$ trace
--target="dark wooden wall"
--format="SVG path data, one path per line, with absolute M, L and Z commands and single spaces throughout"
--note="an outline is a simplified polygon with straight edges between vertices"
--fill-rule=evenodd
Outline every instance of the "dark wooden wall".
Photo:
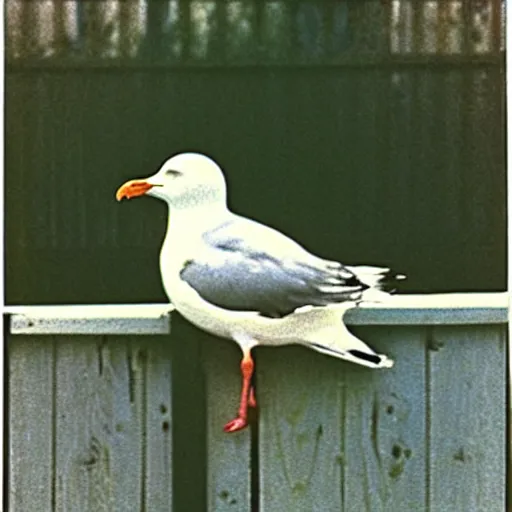
M 163 205 L 148 198 L 119 205 L 113 200 L 116 187 L 128 178 L 152 174 L 167 156 L 185 150 L 205 151 L 219 161 L 228 175 L 231 208 L 288 232 L 318 254 L 343 261 L 390 265 L 409 275 L 404 291 L 476 291 L 505 289 L 505 220 L 504 73 L 498 33 L 487 52 L 478 51 L 471 16 L 463 27 L 468 34 L 458 52 L 440 46 L 435 54 L 414 35 L 417 52 L 392 42 L 396 34 L 387 2 L 363 2 L 364 9 L 349 2 L 338 12 L 319 0 L 288 12 L 293 47 L 283 35 L 271 46 L 239 37 L 228 11 L 218 7 L 216 28 L 224 19 L 224 39 L 212 38 L 209 52 L 199 58 L 194 52 L 200 39 L 182 15 L 179 34 L 188 33 L 188 54 L 177 59 L 162 24 L 169 11 L 162 1 L 149 5 L 146 36 L 133 59 L 122 53 L 122 32 L 118 57 L 113 59 L 106 14 L 99 9 L 107 2 L 87 3 L 77 14 L 79 34 L 45 58 L 33 49 L 35 42 L 23 50 L 12 29 L 6 83 L 6 199 L 7 303 L 78 303 L 139 302 L 166 300 L 158 280 L 157 257 L 167 215 Z M 246 21 L 256 34 L 265 34 L 266 10 L 246 1 Z M 315 30 L 319 11 L 331 20 L 330 31 L 318 40 Z M 23 12 L 27 23 L 41 16 L 27 5 Z M 425 33 L 421 18 L 412 28 Z M 254 48 L 266 48 L 268 53 L 254 53 Z M 490 36 L 482 28 L 480 38 Z

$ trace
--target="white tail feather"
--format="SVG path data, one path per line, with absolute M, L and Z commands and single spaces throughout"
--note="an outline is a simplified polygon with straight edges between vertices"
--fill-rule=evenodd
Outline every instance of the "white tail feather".
M 365 292 L 374 291 L 381 291 L 386 295 L 382 295 L 378 299 L 378 294 L 371 298 L 370 299 L 371 293 L 367 293 L 368 299 L 365 298 L 363 293 L 363 300 L 368 300 L 374 302 L 380 302 L 386 299 L 388 295 L 383 288 L 389 287 L 390 282 L 406 279 L 406 276 L 402 274 L 395 274 L 388 268 L 384 267 L 368 266 L 362 265 L 360 266 L 347 266 L 346 268 L 354 274 L 363 283 L 371 288 Z
M 307 344 L 311 348 L 319 352 L 364 366 L 371 368 L 388 368 L 392 367 L 394 363 L 391 359 L 384 355 L 375 353 L 371 348 L 349 331 L 345 324 L 341 320 L 340 324 L 336 330 L 330 329 L 322 332 L 320 336 Z

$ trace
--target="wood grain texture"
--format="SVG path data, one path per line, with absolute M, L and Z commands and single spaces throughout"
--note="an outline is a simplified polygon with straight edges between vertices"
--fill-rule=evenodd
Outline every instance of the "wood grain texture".
M 172 511 L 173 496 L 172 489 L 172 394 L 172 384 L 171 380 L 172 372 L 170 346 L 171 346 L 169 337 L 156 336 L 151 338 L 151 343 L 148 347 L 146 387 L 146 437 L 147 441 L 146 460 L 145 504 L 148 511 Z
M 143 502 L 143 467 L 144 361 L 140 360 L 138 351 L 130 347 L 127 340 L 117 340 L 110 342 L 103 336 L 75 336 L 57 339 L 56 429 L 56 511 L 139 511 Z
M 506 326 L 476 326 L 471 328 L 454 326 L 434 328 L 430 342 L 429 359 L 430 386 L 429 391 L 430 422 L 429 491 L 430 511 L 435 512 L 470 510 L 474 512 L 491 512 L 505 510 L 505 452 L 506 410 Z
M 386 353 L 396 361 L 390 370 L 371 370 L 321 355 L 303 347 L 255 348 L 257 397 L 261 417 L 250 429 L 227 435 L 222 426 L 237 414 L 240 389 L 240 351 L 236 344 L 206 336 L 201 342 L 206 384 L 206 462 L 202 453 L 198 460 L 206 463 L 208 511 L 292 510 L 345 512 L 376 511 L 500 511 L 505 508 L 506 428 L 506 325 L 356 326 L 353 331 L 377 351 Z M 173 510 L 172 391 L 172 344 L 167 336 L 67 336 L 15 335 L 8 339 L 9 511 L 106 511 Z M 204 490 L 203 477 L 192 472 L 191 485 Z M 251 461 L 251 444 L 258 440 L 259 460 Z
M 9 474 L 8 487 L 10 512 L 43 512 L 52 510 L 52 480 L 54 476 L 53 457 L 53 397 L 54 343 L 52 337 L 38 338 L 26 336 L 8 336 L 7 341 L 8 367 L 8 411 Z
M 241 383 L 240 369 L 241 351 L 234 342 L 224 342 L 212 338 L 211 343 L 204 346 L 204 366 L 206 374 L 207 404 L 207 494 L 208 511 L 222 512 L 224 511 L 245 512 L 250 510 L 251 490 L 251 460 L 250 456 L 251 442 L 251 432 L 249 428 L 233 434 L 223 433 L 223 425 L 235 417 L 238 409 Z
M 425 417 L 425 328 L 404 326 L 400 327 L 365 327 L 354 331 L 378 352 L 385 353 L 395 360 L 393 369 L 373 370 L 354 365 L 347 366 L 345 378 L 345 399 L 344 476 L 343 481 L 344 511 L 358 512 L 401 511 L 425 511 L 425 486 L 426 478 L 425 457 L 426 449 L 425 436 L 426 432 Z
M 97 348 L 102 358 L 102 368 L 91 391 L 102 404 L 101 409 L 104 414 L 99 414 L 93 427 L 101 428 L 100 422 L 104 421 L 104 436 L 102 440 L 106 453 L 109 449 L 111 473 L 108 477 L 111 482 L 113 510 L 136 510 L 143 501 L 142 480 L 144 475 L 143 454 L 145 440 L 144 419 L 145 411 L 144 392 L 145 362 L 144 351 L 147 337 L 108 336 L 99 338 L 101 345 Z
M 341 485 L 343 453 L 343 390 L 345 385 L 344 374 L 349 364 L 328 358 L 302 347 L 259 348 L 257 362 L 257 396 L 260 408 L 259 436 L 260 474 L 260 510 L 267 512 L 281 510 L 314 511 L 319 512 L 341 510 L 343 501 Z

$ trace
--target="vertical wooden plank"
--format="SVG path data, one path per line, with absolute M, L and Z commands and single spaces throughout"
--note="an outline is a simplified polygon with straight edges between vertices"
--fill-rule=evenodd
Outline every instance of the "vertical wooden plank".
M 260 510 L 270 512 L 278 510 L 304 510 L 313 511 L 342 510 L 341 471 L 343 456 L 342 438 L 343 426 L 342 401 L 345 370 L 349 364 L 322 356 L 302 347 L 260 349 L 257 364 L 257 397 L 260 407 L 259 436 L 260 502 Z
M 37 53 L 39 49 L 40 36 L 39 13 L 39 2 L 20 2 L 21 10 L 21 28 L 23 35 L 21 38 L 22 44 L 22 57 L 39 56 Z
M 54 410 L 53 399 L 54 343 L 52 338 L 47 336 L 9 336 L 7 341 L 8 369 L 8 399 L 9 421 L 8 425 L 9 457 L 9 512 L 41 511 L 53 510 L 52 499 L 54 470 L 53 463 L 53 418 Z
M 59 55 L 68 49 L 69 40 L 66 28 L 67 26 L 67 21 L 66 16 L 68 12 L 65 0 L 53 0 L 53 11 L 51 14 L 51 21 L 53 25 L 53 30 L 51 46 L 53 51 Z
M 498 54 L 502 48 L 503 37 L 502 31 L 504 24 L 503 5 L 500 0 L 491 0 L 491 21 L 492 25 L 491 28 L 492 42 L 493 42 L 491 51 L 495 54 Z
M 101 1 L 99 2 L 83 2 L 83 35 L 87 56 L 92 57 L 104 57 L 112 55 L 114 49 L 112 42 L 112 34 L 114 27 L 109 15 L 109 7 L 111 7 L 108 2 Z
M 143 30 L 141 27 L 140 3 L 136 0 L 125 0 L 119 3 L 119 28 L 120 32 L 119 41 L 119 46 L 120 56 L 125 57 L 132 57 L 136 56 L 139 46 Z
M 103 428 L 103 437 L 100 441 L 104 443 L 105 453 L 109 453 L 111 470 L 108 478 L 111 483 L 112 502 L 113 510 L 138 510 L 139 503 L 143 498 L 141 494 L 141 446 L 144 434 L 142 420 L 144 414 L 142 393 L 144 370 L 141 366 L 144 361 L 137 350 L 147 337 L 108 336 L 96 338 L 98 343 L 97 347 L 100 366 L 89 391 L 99 403 L 95 407 L 102 408 L 91 428 Z M 106 422 L 100 426 L 100 421 Z
M 251 487 L 251 460 L 250 456 L 251 440 L 251 430 L 247 429 L 236 433 L 228 434 L 223 432 L 223 425 L 235 417 L 238 409 L 241 382 L 240 369 L 241 352 L 236 344 L 212 339 L 212 343 L 204 346 L 204 366 L 206 375 L 207 429 L 207 501 L 208 511 L 214 512 L 232 511 L 241 512 L 250 511 Z
M 171 413 L 172 409 L 171 396 L 171 364 L 170 341 L 169 337 L 155 336 L 148 345 L 146 387 L 146 433 L 147 441 L 145 497 L 146 511 L 172 511 L 172 421 Z
M 430 445 L 429 468 L 429 489 L 430 511 L 439 512 L 466 510 L 488 512 L 505 510 L 506 380 L 506 326 L 489 325 L 484 326 L 456 326 L 436 327 L 433 331 L 428 361 L 430 377 L 429 401 Z
M 144 361 L 139 360 L 137 351 L 122 339 L 112 339 L 111 343 L 103 336 L 75 336 L 68 338 L 57 338 L 56 385 L 56 511 L 88 511 L 92 510 L 139 511 L 143 506 L 142 484 L 143 480 L 143 416 L 144 412 L 143 391 Z
M 191 19 L 190 12 L 191 6 L 189 0 L 178 0 L 179 18 L 178 24 L 179 38 L 181 53 L 180 51 L 181 62 L 185 62 L 189 59 L 191 26 L 190 17 Z
M 344 482 L 344 511 L 367 512 L 410 510 L 425 510 L 425 485 L 426 479 L 425 456 L 425 361 L 424 327 L 399 326 L 383 327 L 354 328 L 356 333 L 378 352 L 385 353 L 395 360 L 393 369 L 373 370 L 351 364 L 346 375 Z
M 23 6 L 18 0 L 7 0 L 5 3 L 5 29 L 6 33 L 5 38 L 5 46 L 6 50 L 5 53 L 8 58 L 19 57 L 22 42 L 21 29 L 21 18 Z

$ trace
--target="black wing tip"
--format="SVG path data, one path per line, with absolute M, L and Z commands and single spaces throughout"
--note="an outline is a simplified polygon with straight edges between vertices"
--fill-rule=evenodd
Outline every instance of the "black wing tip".
M 375 364 L 378 365 L 382 362 L 382 357 L 372 354 L 368 354 L 358 350 L 348 350 L 347 352 L 356 357 Z
M 356 275 L 352 275 L 349 279 L 345 279 L 342 281 L 343 285 L 352 286 L 356 286 L 360 287 L 361 292 L 365 290 L 370 288 L 370 286 L 360 280 Z
M 405 274 L 399 273 L 390 269 L 384 274 L 378 284 L 378 288 L 383 291 L 390 293 L 394 293 L 399 287 L 401 282 L 408 278 Z
M 350 354 L 352 356 L 362 360 L 373 364 L 377 367 L 391 367 L 393 364 L 393 362 L 384 356 L 380 356 L 376 354 L 371 354 L 360 351 L 355 349 L 346 350 L 346 354 Z M 322 352 L 330 352 L 338 355 L 343 355 L 343 351 L 338 351 L 326 346 L 316 343 L 309 343 L 310 346 L 318 349 Z

